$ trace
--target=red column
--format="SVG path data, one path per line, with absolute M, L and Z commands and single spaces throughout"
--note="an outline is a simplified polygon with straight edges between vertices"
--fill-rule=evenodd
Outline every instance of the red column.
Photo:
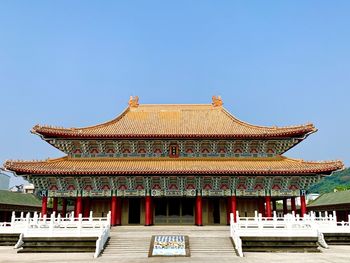
M 111 199 L 111 225 L 114 226 L 116 225 L 116 218 L 117 202 L 117 198 L 116 196 L 112 196 Z
M 236 213 L 237 207 L 236 196 L 232 196 L 231 199 L 231 213 L 233 213 L 234 221 L 235 222 L 237 222 L 237 217 Z
M 291 200 L 291 210 L 295 212 L 293 213 L 296 213 L 296 208 L 295 197 L 292 197 Z
M 145 226 L 149 226 L 152 225 L 152 201 L 151 196 L 146 196 L 145 199 Z
M 288 214 L 287 199 L 283 199 L 283 214 Z
M 58 206 L 58 199 L 59 198 L 55 197 L 53 199 L 53 209 L 52 207 L 53 211 L 53 213 L 54 211 L 56 215 L 57 214 Z
M 47 196 L 43 196 L 42 199 L 42 207 L 41 212 L 42 216 L 47 215 Z
M 122 199 L 119 197 L 117 197 L 117 201 L 116 216 L 116 225 L 121 225 L 121 221 L 122 211 L 121 207 L 122 209 Z
M 197 196 L 196 199 L 196 224 L 197 226 L 201 226 L 203 225 L 202 222 L 202 198 L 201 196 Z
M 264 200 L 262 198 L 258 198 L 258 212 L 263 216 L 265 215 L 265 211 Z
M 75 217 L 77 218 L 79 215 L 80 214 L 82 213 L 82 197 L 80 196 L 79 195 L 76 199 L 76 207 L 75 211 L 76 211 Z
M 266 212 L 265 216 L 268 217 L 272 217 L 271 206 L 271 197 L 269 196 L 265 196 L 266 208 Z
M 66 216 L 67 210 L 67 200 L 66 198 L 62 198 L 62 207 L 61 216 L 64 217 Z
M 90 197 L 86 197 L 84 198 L 83 207 L 83 217 L 89 217 L 90 213 L 91 205 L 91 201 Z
M 301 203 L 301 214 L 302 218 L 307 212 L 306 205 L 305 195 L 301 195 L 300 197 Z

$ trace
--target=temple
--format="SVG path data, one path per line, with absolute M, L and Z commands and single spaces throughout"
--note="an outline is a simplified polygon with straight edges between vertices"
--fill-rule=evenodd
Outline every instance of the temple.
M 225 109 L 221 98 L 213 96 L 211 104 L 168 105 L 158 104 L 139 104 L 138 97 L 131 97 L 127 108 L 113 120 L 95 126 L 80 128 L 66 128 L 36 125 L 31 131 L 53 146 L 65 153 L 64 157 L 39 161 L 5 161 L 4 168 L 23 177 L 34 184 L 37 192 L 42 198 L 42 213 L 47 214 L 48 197 L 53 199 L 53 210 L 63 214 L 67 213 L 67 203 L 74 204 L 75 214 L 86 216 L 92 211 L 94 216 L 105 216 L 109 210 L 112 214 L 111 225 L 141 224 L 145 225 L 176 224 L 188 224 L 203 225 L 228 223 L 229 213 L 238 211 L 241 216 L 252 216 L 256 210 L 266 216 L 271 216 L 278 200 L 283 200 L 284 212 L 288 212 L 287 199 L 291 199 L 291 210 L 296 211 L 295 198 L 301 196 L 300 215 L 306 214 L 305 193 L 309 186 L 332 172 L 343 168 L 342 161 L 312 162 L 287 158 L 283 154 L 318 130 L 312 124 L 284 127 L 267 127 L 248 124 L 236 118 Z

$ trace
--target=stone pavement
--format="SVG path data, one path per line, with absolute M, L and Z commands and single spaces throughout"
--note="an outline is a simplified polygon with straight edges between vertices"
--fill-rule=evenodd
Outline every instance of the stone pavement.
M 67 254 L 63 253 L 53 254 L 44 253 L 32 254 L 17 254 L 15 249 L 11 247 L 0 247 L 0 263 L 9 263 L 16 262 L 20 263 L 33 262 L 41 262 L 46 263 L 57 262 L 61 263 L 66 262 L 92 262 L 96 263 L 103 262 L 134 263 L 149 262 L 153 263 L 192 262 L 207 262 L 224 263 L 228 262 L 249 263 L 260 263 L 264 262 L 279 263 L 309 263 L 313 262 L 318 263 L 330 262 L 335 263 L 350 263 L 350 246 L 330 246 L 330 249 L 322 249 L 322 253 L 252 253 L 254 252 L 246 253 L 244 258 L 234 257 L 236 258 L 215 257 L 215 255 L 204 258 L 142 258 L 144 259 L 128 257 L 126 260 L 119 257 L 111 258 L 112 257 L 104 258 L 103 256 L 95 260 L 92 253 L 73 253 Z

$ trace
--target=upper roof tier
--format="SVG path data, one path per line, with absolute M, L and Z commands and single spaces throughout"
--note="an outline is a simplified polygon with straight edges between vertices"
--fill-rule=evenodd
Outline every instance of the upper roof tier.
M 270 127 L 251 125 L 236 118 L 223 107 L 221 98 L 213 96 L 213 104 L 171 104 L 139 105 L 137 97 L 130 97 L 129 106 L 119 116 L 112 120 L 98 125 L 81 128 L 65 128 L 37 125 L 33 127 L 32 132 L 44 136 L 42 137 L 56 138 L 60 137 L 67 138 L 93 138 L 97 139 L 102 138 L 178 138 L 250 138 L 254 139 L 265 138 L 302 137 L 318 130 L 312 124 L 284 127 Z

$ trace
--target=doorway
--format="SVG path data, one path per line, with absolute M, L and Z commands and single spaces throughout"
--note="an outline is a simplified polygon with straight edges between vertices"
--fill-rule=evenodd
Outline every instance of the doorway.
M 175 198 L 168 197 L 170 198 L 154 198 L 154 214 L 155 224 L 167 224 L 186 225 L 186 224 L 190 225 L 194 224 L 194 205 L 195 203 L 193 198 Z
M 141 205 L 140 198 L 130 198 L 129 201 L 129 211 L 128 216 L 129 220 L 129 224 L 140 224 L 140 211 Z

